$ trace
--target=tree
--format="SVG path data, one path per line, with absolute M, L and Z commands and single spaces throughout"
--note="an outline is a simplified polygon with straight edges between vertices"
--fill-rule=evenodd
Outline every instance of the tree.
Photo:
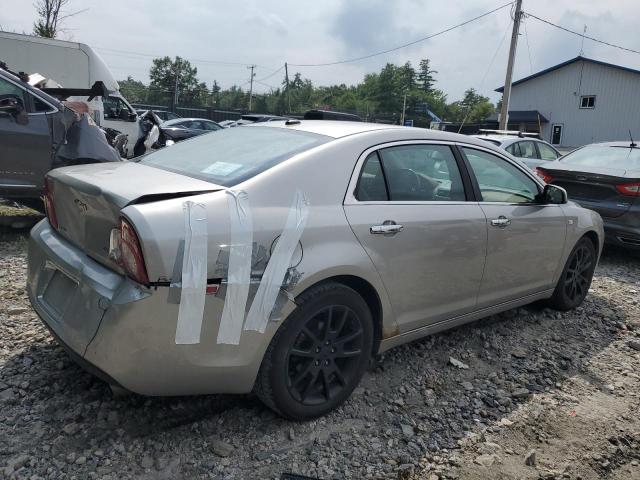
M 131 103 L 144 103 L 147 101 L 148 93 L 148 87 L 140 81 L 135 80 L 129 75 L 126 80 L 122 80 L 118 82 L 120 89 L 121 94 Z
M 178 104 L 193 105 L 202 99 L 203 95 L 203 88 L 208 92 L 208 88 L 203 84 L 198 82 L 197 75 L 197 68 L 192 66 L 188 60 L 178 57 L 172 60 L 167 56 L 166 57 L 153 59 L 149 75 L 151 81 L 149 86 L 151 99 L 153 103 L 160 102 L 167 104 L 171 103 L 174 98 L 174 93 L 177 81 Z
M 220 98 L 221 87 L 219 85 L 215 79 L 212 84 L 211 93 L 212 106 L 216 106 L 219 104 Z
M 430 59 L 422 59 L 419 64 L 417 79 L 420 87 L 423 91 L 428 93 L 432 91 L 435 83 L 435 79 L 433 74 L 439 73 L 438 72 L 430 68 Z
M 489 98 L 479 94 L 472 88 L 466 90 L 462 101 L 454 102 L 447 107 L 447 120 L 468 123 L 475 123 L 484 121 L 489 115 L 495 111 L 494 106 L 489 100 Z
M 84 9 L 71 13 L 65 14 L 64 9 L 70 0 L 38 0 L 34 5 L 39 18 L 34 24 L 34 35 L 49 38 L 55 38 L 59 32 L 61 23 L 65 19 L 83 12 L 89 9 Z

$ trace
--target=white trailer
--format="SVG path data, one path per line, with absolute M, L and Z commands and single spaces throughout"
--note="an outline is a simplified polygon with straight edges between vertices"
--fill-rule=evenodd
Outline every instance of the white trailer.
M 95 121 L 102 126 L 113 128 L 128 135 L 128 156 L 132 156 L 134 145 L 138 137 L 138 120 L 135 110 L 120 93 L 118 84 L 102 58 L 86 44 L 58 40 L 0 31 L 0 61 L 6 63 L 8 68 L 16 72 L 37 73 L 56 82 L 66 88 L 79 88 L 88 89 L 97 81 L 103 81 L 110 95 L 91 105 L 96 109 Z

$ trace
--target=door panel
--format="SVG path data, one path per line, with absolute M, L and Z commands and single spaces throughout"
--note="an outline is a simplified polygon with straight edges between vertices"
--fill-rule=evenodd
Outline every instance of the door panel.
M 404 332 L 469 312 L 475 309 L 477 295 L 485 260 L 487 233 L 486 218 L 477 203 L 468 202 L 457 204 L 371 204 L 345 205 L 345 212 L 355 234 L 371 258 L 385 285 L 400 329 Z M 394 234 L 372 234 L 370 230 L 372 226 L 384 225 L 385 221 L 393 221 L 398 225 L 402 225 L 402 230 Z
M 38 196 L 43 184 L 44 175 L 51 167 L 52 146 L 49 125 L 46 114 L 28 114 L 27 123 L 23 125 L 19 124 L 13 115 L 0 112 L 0 195 L 10 198 Z M 20 88 L 3 79 L 0 79 L 0 94 L 20 96 L 25 107 L 29 106 L 27 94 Z
M 466 201 L 467 195 L 458 163 L 449 145 L 434 145 L 413 143 L 382 148 L 368 156 L 361 168 L 353 199 L 345 202 L 345 212 L 352 229 L 372 260 L 385 285 L 401 332 L 407 331 L 473 311 L 485 261 L 487 234 L 486 217 L 477 203 Z
M 479 308 L 506 301 L 551 288 L 554 276 L 562 257 L 566 232 L 566 220 L 562 209 L 555 205 L 517 205 L 479 204 L 487 217 L 488 231 L 488 241 L 486 266 L 478 301 Z M 505 226 L 494 226 L 491 222 L 502 217 L 511 222 Z
M 486 151 L 470 148 L 462 148 L 481 200 L 480 205 L 487 219 L 488 237 L 486 266 L 478 299 L 479 308 L 515 299 L 550 288 L 563 253 L 566 233 L 566 220 L 562 209 L 556 205 L 544 205 L 537 203 L 537 196 L 542 188 L 527 173 L 505 159 Z

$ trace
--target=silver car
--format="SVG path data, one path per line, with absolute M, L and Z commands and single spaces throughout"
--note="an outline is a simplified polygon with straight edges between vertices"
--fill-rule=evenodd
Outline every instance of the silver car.
M 558 159 L 562 154 L 551 145 L 543 140 L 527 136 L 521 137 L 514 135 L 486 134 L 480 134 L 473 137 L 495 145 L 505 150 L 532 169 Z
M 307 419 L 326 413 L 346 400 L 358 383 L 374 355 L 409 341 L 541 299 L 561 311 L 577 307 L 585 298 L 604 242 L 600 215 L 569 202 L 563 189 L 548 185 L 501 150 L 481 140 L 445 132 L 353 122 L 290 120 L 219 131 L 216 135 L 204 135 L 145 156 L 141 161 L 60 168 L 48 174 L 45 201 L 49 215 L 32 230 L 29 245 L 28 294 L 34 308 L 53 334 L 78 362 L 110 383 L 144 395 L 173 395 L 256 392 L 266 405 L 289 419 Z

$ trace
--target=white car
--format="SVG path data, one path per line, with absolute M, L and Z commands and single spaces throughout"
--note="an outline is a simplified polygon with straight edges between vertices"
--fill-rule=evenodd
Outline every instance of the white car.
M 505 150 L 520 160 L 533 170 L 537 167 L 549 161 L 554 161 L 562 155 L 562 154 L 551 145 L 544 141 L 534 137 L 521 134 L 488 133 L 482 134 L 472 135 L 476 138 L 486 141 Z

